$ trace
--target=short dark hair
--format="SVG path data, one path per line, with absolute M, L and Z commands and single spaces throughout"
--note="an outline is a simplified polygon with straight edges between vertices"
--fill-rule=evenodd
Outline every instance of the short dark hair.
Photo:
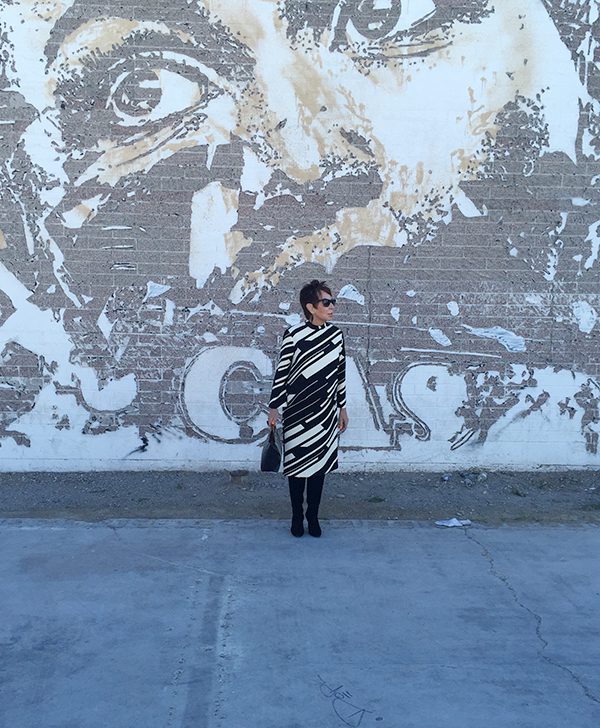
M 314 279 L 303 286 L 300 292 L 299 298 L 305 317 L 309 321 L 313 318 L 307 308 L 307 304 L 312 303 L 315 307 L 318 303 L 320 298 L 319 293 L 322 291 L 332 297 L 332 292 L 328 285 L 323 281 Z

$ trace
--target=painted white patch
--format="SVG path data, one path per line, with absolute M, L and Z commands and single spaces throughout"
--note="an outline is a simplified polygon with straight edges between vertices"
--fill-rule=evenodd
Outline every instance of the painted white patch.
M 147 288 L 147 292 L 145 296 L 144 301 L 145 302 L 150 299 L 158 297 L 170 290 L 172 286 L 157 283 L 152 281 L 149 281 L 146 286 Z
M 358 303 L 362 306 L 366 305 L 365 304 L 365 297 L 358 290 L 354 285 L 348 284 L 343 287 L 338 294 L 338 298 L 352 300 Z
M 555 229 L 556 235 L 560 235 L 565 229 L 568 221 L 569 213 L 567 212 L 561 212 L 560 214 L 561 220 Z
M 54 283 L 47 288 L 47 293 L 52 294 L 56 293 L 56 286 Z
M 293 326 L 298 324 L 301 323 L 302 319 L 300 315 L 298 314 L 290 314 L 290 315 L 284 317 L 285 322 L 290 326 Z
M 598 319 L 598 315 L 595 309 L 586 301 L 577 301 L 572 306 L 573 314 L 580 330 L 584 333 L 589 334 L 595 326 Z
M 390 310 L 390 314 L 394 320 L 398 322 L 400 317 L 400 308 L 398 307 L 392 307 Z
M 257 192 L 262 192 L 271 179 L 273 171 L 263 162 L 258 157 L 254 151 L 245 146 L 243 152 L 244 165 L 240 181 L 242 191 Z
M 107 341 L 109 340 L 114 326 L 116 322 L 111 322 L 108 318 L 106 312 L 106 305 L 103 310 L 99 316 L 97 320 L 97 326 L 102 332 L 104 336 Z
M 413 325 L 417 326 L 417 316 L 413 316 L 411 320 Z
M 600 228 L 600 221 L 598 221 L 589 226 L 588 236 L 585 241 L 591 243 L 591 253 L 584 263 L 584 268 L 587 270 L 591 269 L 594 264 L 597 260 L 600 252 L 600 236 L 599 232 Z
M 429 328 L 428 331 L 429 335 L 438 343 L 442 346 L 446 347 L 451 346 L 452 342 L 440 329 L 434 328 Z
M 214 343 L 218 341 L 218 338 L 213 333 L 209 332 L 205 332 L 201 337 L 205 342 L 210 343 Z
M 586 198 L 576 197 L 575 197 L 571 199 L 573 206 L 578 207 L 582 207 L 587 206 L 591 204 L 591 200 Z
M 411 297 L 411 298 L 416 296 L 416 291 L 412 289 L 407 291 L 406 292 L 406 296 Z
M 466 218 L 473 218 L 482 217 L 487 215 L 487 209 L 484 205 L 483 211 L 480 211 L 476 206 L 474 202 L 469 198 L 467 196 L 462 189 L 459 189 L 455 197 L 454 201 L 461 214 Z
M 246 292 L 246 288 L 244 279 L 239 279 L 232 288 L 228 297 L 229 301 L 235 305 L 240 304 L 244 297 Z
M 540 313 L 544 315 L 548 315 L 551 305 L 551 297 L 547 296 L 537 293 L 533 294 L 528 294 L 525 298 L 526 302 L 533 306 Z
M 215 268 L 219 268 L 223 274 L 232 263 L 235 257 L 228 249 L 226 237 L 238 220 L 237 206 L 239 195 L 237 191 L 227 189 L 219 182 L 214 182 L 193 195 L 189 263 L 190 275 L 196 279 L 196 288 L 202 288 Z
M 164 319 L 163 322 L 163 326 L 172 326 L 174 322 L 175 303 L 171 299 L 166 299 Z
M 459 313 L 459 306 L 457 302 L 455 301 L 451 301 L 447 303 L 447 307 L 449 311 L 452 316 L 457 316 Z
M 47 242 L 47 246 L 52 256 L 53 271 L 58 282 L 65 295 L 70 299 L 77 308 L 81 308 L 82 305 L 77 295 L 72 292 L 67 281 L 69 277 L 64 264 L 64 256 L 56 241 L 48 237 Z M 44 235 L 48 235 L 45 229 L 42 225 L 42 231 Z
M 548 281 L 553 281 L 557 272 L 560 253 L 563 247 L 563 242 L 559 237 L 565 229 L 568 219 L 568 213 L 562 211 L 561 216 L 561 220 L 554 230 L 550 232 L 550 237 L 552 241 L 550 245 L 550 249 L 547 256 L 548 258 L 548 264 L 543 277 Z
M 79 372 L 82 394 L 87 404 L 94 409 L 102 411 L 118 411 L 130 405 L 136 397 L 137 391 L 136 375 L 132 373 L 118 379 L 109 380 L 102 389 L 99 388 L 97 376 L 93 370 L 82 368 Z
M 70 210 L 63 213 L 62 217 L 64 226 L 70 229 L 80 229 L 84 223 L 94 218 L 100 208 L 109 198 L 100 194 L 91 198 L 83 200 L 77 205 Z
M 279 304 L 279 309 L 283 311 L 287 311 L 290 309 L 291 305 L 289 302 L 283 302 Z
M 211 316 L 212 315 L 220 316 L 224 316 L 224 311 L 216 304 L 212 300 L 205 304 L 199 305 L 191 309 L 186 319 L 186 321 L 198 313 L 205 311 L 209 312 Z
M 515 333 L 502 328 L 498 326 L 486 328 L 479 328 L 463 325 L 469 332 L 478 337 L 496 340 L 510 352 L 522 352 L 526 351 L 526 347 L 524 338 L 515 334 Z
M 261 334 L 265 333 L 265 329 L 266 330 L 264 326 L 261 325 L 256 328 L 257 333 Z

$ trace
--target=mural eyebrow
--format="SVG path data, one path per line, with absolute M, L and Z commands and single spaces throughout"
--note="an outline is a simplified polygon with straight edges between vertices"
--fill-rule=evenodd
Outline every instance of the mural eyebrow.
M 176 19 L 167 17 L 173 13 L 164 13 L 159 21 L 152 17 L 150 8 L 146 13 L 136 8 L 135 18 L 112 16 L 86 18 L 76 11 L 78 3 L 55 24 L 46 49 L 46 56 L 50 65 L 59 61 L 64 44 L 68 41 L 76 49 L 74 55 L 81 64 L 92 58 L 95 62 L 103 56 L 117 60 L 120 47 L 142 51 L 151 50 L 179 50 L 211 67 L 223 77 L 243 83 L 252 79 L 254 62 L 245 45 L 220 23 L 210 19 L 206 12 L 181 11 Z M 91 42 L 89 30 L 94 24 L 98 30 L 98 37 Z M 77 46 L 77 33 L 81 33 L 81 45 Z M 105 51 L 100 46 L 101 42 L 107 47 Z M 75 12 L 76 18 L 69 18 Z
M 307 29 L 312 30 L 316 40 L 320 39 L 321 34 L 330 28 L 336 7 L 348 15 L 358 10 L 361 4 L 359 0 L 322 0 L 319 4 L 319 13 L 315 15 L 314 8 L 304 0 L 279 0 L 279 9 L 281 17 L 287 20 L 288 26 L 288 36 L 295 37 L 303 30 Z M 477 23 L 495 10 L 490 0 L 435 0 L 436 10 L 424 18 L 422 23 L 417 24 L 423 32 L 446 27 L 457 21 L 468 23 Z M 309 23 L 309 17 L 313 22 Z
M 471 0 L 467 3 L 463 0 L 434 0 L 436 6 L 436 10 L 426 22 L 431 22 L 434 27 L 444 27 L 458 21 L 469 24 L 479 23 L 484 18 L 493 13 L 494 9 L 491 0 Z

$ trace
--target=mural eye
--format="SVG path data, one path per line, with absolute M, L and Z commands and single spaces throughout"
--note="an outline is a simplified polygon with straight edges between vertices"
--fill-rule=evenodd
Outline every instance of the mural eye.
M 406 0 L 360 0 L 353 0 L 349 5 L 350 21 L 356 30 L 364 37 L 370 39 L 382 39 L 395 28 L 403 13 L 403 5 L 407 4 Z
M 406 31 L 435 12 L 437 7 L 435 0 L 343 0 L 338 4 L 334 17 L 334 26 L 336 45 L 341 46 L 345 45 L 366 44 L 372 45 Z
M 123 71 L 112 84 L 107 101 L 107 108 L 111 109 L 117 117 L 121 126 L 140 126 L 195 107 L 202 107 L 221 94 L 221 90 L 198 70 L 182 67 L 181 72 L 160 68 L 149 68 Z

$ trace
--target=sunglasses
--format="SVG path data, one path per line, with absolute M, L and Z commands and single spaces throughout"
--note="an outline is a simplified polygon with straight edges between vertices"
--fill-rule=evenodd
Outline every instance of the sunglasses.
M 322 303 L 325 308 L 327 308 L 332 305 L 336 305 L 337 299 L 335 298 L 321 298 L 323 299 L 318 299 L 318 302 Z

